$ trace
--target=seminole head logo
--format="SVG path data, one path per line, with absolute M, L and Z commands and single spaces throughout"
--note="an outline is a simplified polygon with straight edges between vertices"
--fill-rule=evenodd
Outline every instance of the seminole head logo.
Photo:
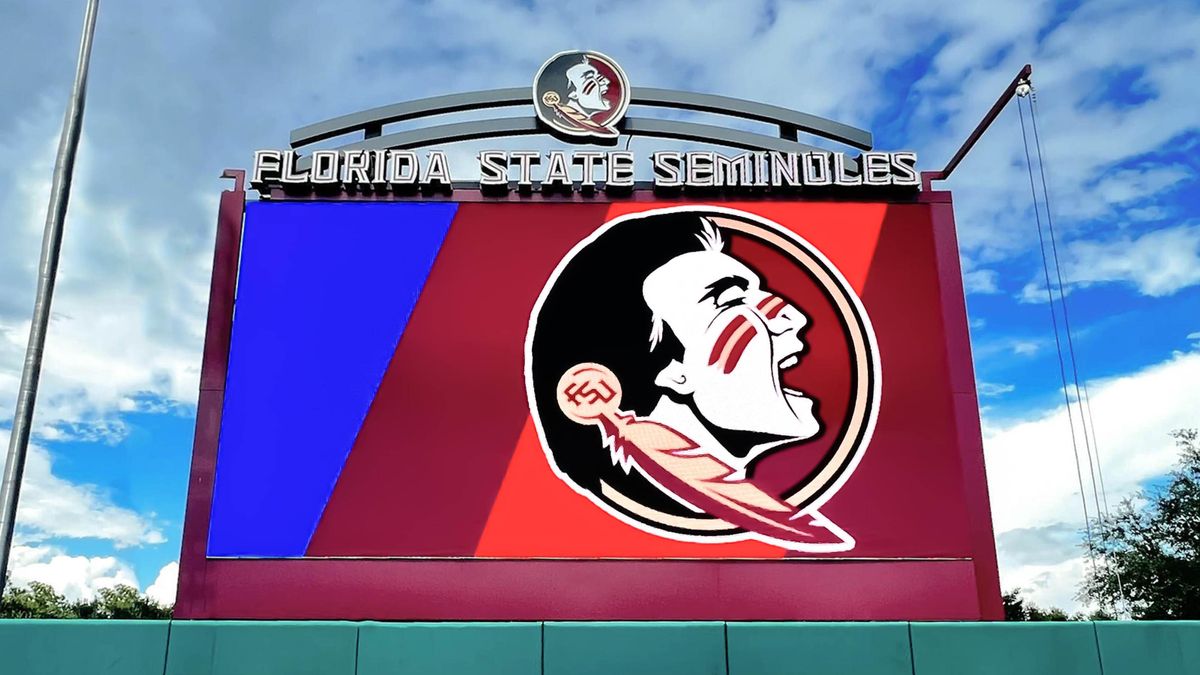
M 600 53 L 589 51 L 570 51 L 557 54 L 544 64 L 535 77 L 533 89 L 535 109 L 539 118 L 554 130 L 571 136 L 613 139 L 618 136 L 615 126 L 623 116 L 629 104 L 629 86 L 625 75 L 616 62 Z
M 858 297 L 827 259 L 789 230 L 751 214 L 713 207 L 678 207 L 634 214 L 613 220 L 575 247 L 557 267 L 533 309 L 527 341 L 526 374 L 530 403 L 548 461 L 558 477 L 612 515 L 651 533 L 688 541 L 715 542 L 754 538 L 796 551 L 842 551 L 854 548 L 854 537 L 819 511 L 853 472 L 869 440 L 878 405 L 879 367 L 873 332 Z

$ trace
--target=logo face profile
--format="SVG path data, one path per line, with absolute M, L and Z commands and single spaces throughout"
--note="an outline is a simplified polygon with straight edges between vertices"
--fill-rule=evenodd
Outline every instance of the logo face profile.
M 629 103 L 630 92 L 627 78 L 618 64 L 607 56 L 594 51 L 567 51 L 555 55 L 544 64 L 535 77 L 533 88 L 534 106 L 539 119 L 557 132 L 576 137 L 592 137 L 611 140 L 619 136 L 615 126 L 624 115 Z
M 842 486 L 859 462 L 873 429 L 879 396 L 878 353 L 870 323 L 857 296 L 834 267 L 819 252 L 785 228 L 748 213 L 713 206 L 663 208 L 624 216 L 607 223 L 577 246 L 558 264 L 534 307 L 526 343 L 526 382 L 532 414 L 547 458 L 557 477 L 612 515 L 647 532 L 684 541 L 715 542 L 756 539 L 798 552 L 844 551 L 855 547 L 854 537 L 817 510 Z

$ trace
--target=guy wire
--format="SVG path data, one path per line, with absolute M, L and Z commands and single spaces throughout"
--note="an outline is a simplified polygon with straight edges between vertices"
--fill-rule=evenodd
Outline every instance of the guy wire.
M 1078 443 L 1070 403 L 1065 366 L 1054 305 L 1049 272 L 1049 265 L 1045 249 L 1045 243 L 1037 197 L 1031 156 L 1029 151 L 1028 136 L 1024 119 L 1024 112 L 1018 98 L 1018 109 L 1020 117 L 1022 136 L 1038 235 L 1052 323 L 1056 346 L 1063 394 L 1070 431 L 1072 447 L 1085 523 L 1086 541 L 1090 565 L 1094 575 L 1096 570 L 1092 530 L 1078 450 Z

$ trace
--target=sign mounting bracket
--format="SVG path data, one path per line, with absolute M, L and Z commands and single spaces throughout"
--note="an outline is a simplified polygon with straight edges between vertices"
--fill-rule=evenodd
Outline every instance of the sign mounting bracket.
M 942 170 L 933 172 L 921 172 L 922 190 L 930 190 L 932 182 L 946 180 L 995 120 L 1009 101 L 1015 95 L 1021 95 L 1021 87 L 1029 85 L 1032 72 L 1032 64 L 1026 64 L 1017 74 L 991 108 Z

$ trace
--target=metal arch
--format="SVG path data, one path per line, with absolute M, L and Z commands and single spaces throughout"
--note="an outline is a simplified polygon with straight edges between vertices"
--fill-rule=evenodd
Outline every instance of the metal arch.
M 365 129 L 370 139 L 373 126 L 377 128 L 390 123 L 423 117 L 480 109 L 532 104 L 531 91 L 528 87 L 517 87 L 438 96 L 382 106 L 337 117 L 293 130 L 290 135 L 291 148 L 296 148 L 330 138 Z
M 779 125 L 781 139 L 795 141 L 797 132 L 809 133 L 863 150 L 871 150 L 873 141 L 871 132 L 813 115 L 777 106 L 729 97 L 665 89 L 636 87 L 631 89 L 631 105 L 645 105 L 720 114 Z M 379 138 L 384 124 L 425 117 L 472 110 L 532 104 L 530 90 L 523 86 L 433 97 L 389 105 L 341 116 L 293 130 L 290 135 L 290 146 L 295 148 L 356 131 L 364 131 L 367 140 Z M 721 127 L 700 124 L 716 130 Z
M 779 125 L 790 140 L 795 140 L 795 132 L 801 131 L 846 144 L 861 150 L 872 150 L 873 138 L 871 132 L 817 116 L 773 105 L 724 96 L 655 88 L 633 88 L 631 105 L 650 105 L 735 116 Z
M 340 151 L 352 150 L 412 149 L 420 147 L 488 138 L 533 135 L 547 132 L 534 118 L 498 118 L 488 120 L 453 123 L 395 133 L 366 139 L 335 148 Z M 709 143 L 745 149 L 784 152 L 828 152 L 814 146 L 760 134 L 705 124 L 668 120 L 626 117 L 623 123 L 623 132 L 632 135 Z M 311 156 L 297 159 L 297 169 L 303 171 L 311 167 Z M 858 170 L 857 160 L 848 160 L 847 173 L 856 174 Z
M 401 132 L 371 138 L 336 147 L 337 150 L 362 150 L 409 149 L 432 145 L 473 140 L 491 137 L 516 136 L 531 135 L 545 132 L 535 118 L 514 117 L 446 124 Z M 304 157 L 297 160 L 297 169 L 306 170 L 311 157 Z
M 761 134 L 706 124 L 648 118 L 635 118 L 625 117 L 623 131 L 627 134 L 711 143 L 750 150 L 762 150 L 782 152 L 828 152 L 817 147 L 792 140 L 777 138 Z

